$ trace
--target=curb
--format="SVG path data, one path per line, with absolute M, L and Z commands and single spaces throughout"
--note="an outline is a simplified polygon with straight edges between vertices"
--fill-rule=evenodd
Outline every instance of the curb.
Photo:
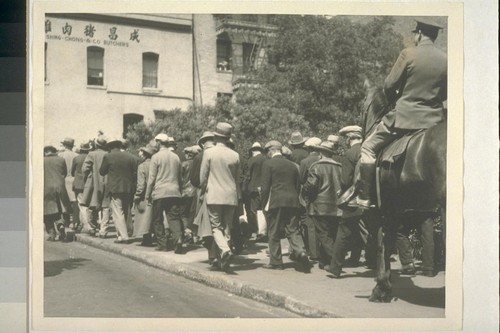
M 165 271 L 188 279 L 194 281 L 199 282 L 208 286 L 226 291 L 236 295 L 250 299 L 276 307 L 280 307 L 305 317 L 318 318 L 340 318 L 341 316 L 335 314 L 309 305 L 292 297 L 282 293 L 255 286 L 241 281 L 236 280 L 224 275 L 218 276 L 214 276 L 193 268 L 186 264 L 172 262 L 171 264 L 162 259 L 150 256 L 146 253 L 142 253 L 113 244 L 109 244 L 98 238 L 94 238 L 80 234 L 75 237 L 78 242 L 103 250 L 114 253 Z

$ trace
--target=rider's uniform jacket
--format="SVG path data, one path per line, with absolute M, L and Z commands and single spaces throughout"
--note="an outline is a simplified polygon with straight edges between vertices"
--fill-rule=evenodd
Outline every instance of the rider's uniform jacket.
M 444 116 L 443 111 L 443 103 L 447 98 L 447 54 L 435 47 L 432 41 L 424 40 L 416 47 L 404 49 L 399 56 L 384 84 L 384 91 L 390 104 L 396 102 L 395 108 L 384 117 L 385 126 L 403 129 L 415 129 L 428 128 L 442 121 Z

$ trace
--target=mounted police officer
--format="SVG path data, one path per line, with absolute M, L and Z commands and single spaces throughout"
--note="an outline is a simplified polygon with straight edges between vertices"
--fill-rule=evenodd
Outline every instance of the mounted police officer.
M 447 98 L 447 55 L 433 45 L 441 27 L 427 22 L 417 21 L 416 29 L 412 31 L 415 35 L 415 43 L 416 47 L 404 49 L 399 56 L 384 84 L 384 92 L 390 105 L 395 104 L 395 108 L 384 116 L 382 120 L 368 136 L 363 143 L 361 149 L 360 182 L 360 191 L 356 201 L 357 206 L 364 208 L 370 208 L 370 198 L 371 184 L 374 177 L 376 157 L 379 151 L 391 142 L 409 132 L 415 130 L 431 127 L 444 120 L 444 112 L 443 103 Z

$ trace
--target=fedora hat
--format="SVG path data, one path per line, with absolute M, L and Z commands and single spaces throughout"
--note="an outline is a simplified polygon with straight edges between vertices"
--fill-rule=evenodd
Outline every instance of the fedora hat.
M 308 139 L 307 139 L 304 144 L 307 147 L 315 147 L 321 144 L 322 140 L 320 138 L 316 137 L 312 137 Z
M 291 137 L 288 143 L 291 145 L 298 145 L 304 143 L 306 140 L 299 131 L 298 131 L 291 133 Z
M 201 147 L 202 144 L 209 139 L 212 139 L 212 141 L 214 137 L 214 133 L 211 131 L 205 131 L 199 139 L 198 138 L 197 144 Z
M 144 152 L 145 152 L 151 156 L 153 155 L 157 152 L 157 148 L 154 146 L 148 144 L 144 147 L 141 147 L 140 150 Z
M 250 152 L 256 150 L 262 151 L 264 150 L 259 142 L 254 142 L 250 148 L 249 149 Z
M 106 146 L 108 147 L 115 146 L 122 147 L 123 145 L 123 139 L 116 137 L 110 138 L 107 142 Z
M 271 140 L 265 144 L 264 149 L 267 150 L 271 148 L 275 148 L 280 149 L 282 148 L 282 144 L 279 141 L 275 140 Z
M 81 144 L 79 150 L 80 148 L 80 152 L 87 152 L 91 150 L 91 144 L 90 142 L 86 142 Z
M 214 132 L 215 137 L 216 136 L 228 138 L 231 136 L 233 127 L 228 123 L 224 122 L 219 122 L 218 124 L 217 122 L 216 128 Z
M 95 142 L 96 146 L 102 148 L 106 146 L 107 142 L 107 138 L 105 136 L 101 135 L 95 140 Z
M 157 141 L 163 142 L 164 143 L 169 141 L 169 136 L 167 134 L 163 133 L 160 133 L 156 135 L 154 139 Z
M 317 150 L 319 150 L 321 152 L 327 153 L 327 155 L 332 155 L 335 153 L 334 148 L 335 148 L 335 144 L 333 142 L 329 141 L 323 141 L 318 147 L 317 145 Z
M 57 153 L 57 149 L 53 146 L 51 145 L 47 145 L 45 146 L 44 147 L 44 154 L 50 153 L 53 154 Z
M 73 147 L 74 145 L 75 140 L 73 138 L 67 137 L 62 140 L 64 141 L 61 141 L 61 144 L 68 146 L 69 146 Z

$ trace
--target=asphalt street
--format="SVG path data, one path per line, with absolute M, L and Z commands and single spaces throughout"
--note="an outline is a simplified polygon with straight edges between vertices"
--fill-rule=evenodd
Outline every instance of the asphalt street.
M 46 317 L 103 317 L 107 318 L 122 317 L 171 318 L 179 317 L 186 318 L 245 318 L 298 317 L 296 314 L 244 298 L 173 275 L 124 257 L 93 248 L 76 242 L 68 243 L 44 242 L 44 313 Z

